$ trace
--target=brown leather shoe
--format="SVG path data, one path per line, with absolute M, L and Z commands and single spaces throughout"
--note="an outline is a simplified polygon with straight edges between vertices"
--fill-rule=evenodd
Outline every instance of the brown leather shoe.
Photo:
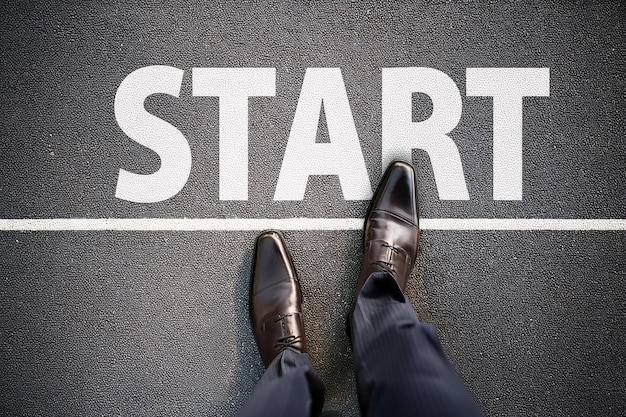
M 256 239 L 251 290 L 250 306 L 251 320 L 256 341 L 265 366 L 269 365 L 279 353 L 288 348 L 294 349 L 300 352 L 306 352 L 306 347 L 301 304 L 302 298 L 299 284 L 292 261 L 281 235 L 275 231 L 269 231 L 262 234 Z
M 371 203 L 365 222 L 364 233 L 364 257 L 362 271 L 358 284 L 357 295 L 372 272 L 387 271 L 395 278 L 404 293 L 408 277 L 416 260 L 419 236 L 419 223 L 415 172 L 410 164 L 402 162 L 394 162 L 389 167 L 384 175 Z

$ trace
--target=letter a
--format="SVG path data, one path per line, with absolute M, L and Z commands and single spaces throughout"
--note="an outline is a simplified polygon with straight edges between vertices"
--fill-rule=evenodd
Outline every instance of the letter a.
M 371 186 L 360 146 L 340 68 L 308 68 L 305 75 L 276 188 L 274 200 L 303 200 L 309 175 L 338 175 L 344 199 L 349 200 L 366 200 L 372 198 Z M 322 105 L 324 106 L 330 143 L 316 143 L 316 136 Z

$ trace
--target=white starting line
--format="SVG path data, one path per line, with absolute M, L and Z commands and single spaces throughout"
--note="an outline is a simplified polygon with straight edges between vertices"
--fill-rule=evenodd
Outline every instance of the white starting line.
M 49 218 L 47 219 L 0 219 L 0 231 L 260 231 L 269 229 L 310 231 L 321 230 L 362 230 L 364 221 L 362 218 L 195 218 Z M 420 220 L 420 230 L 479 230 L 492 231 L 499 230 L 522 231 L 542 230 L 567 231 L 626 231 L 626 219 L 602 219 L 492 218 L 424 218 Z

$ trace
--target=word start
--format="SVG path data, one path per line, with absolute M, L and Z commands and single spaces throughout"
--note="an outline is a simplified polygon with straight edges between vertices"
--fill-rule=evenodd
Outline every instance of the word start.
M 340 68 L 308 68 L 305 73 L 274 194 L 274 200 L 303 200 L 310 175 L 337 175 L 345 200 L 366 200 L 371 198 L 372 190 Z M 382 68 L 382 169 L 395 159 L 411 160 L 414 148 L 428 153 L 439 197 L 443 200 L 468 200 L 469 196 L 458 148 L 449 135 L 461 119 L 462 99 L 458 87 L 448 75 L 436 69 L 423 67 Z M 123 80 L 117 90 L 114 103 L 115 117 L 122 131 L 133 140 L 157 153 L 161 161 L 160 169 L 150 175 L 138 174 L 120 169 L 115 197 L 138 203 L 159 202 L 175 196 L 185 185 L 191 172 L 192 158 L 188 141 L 176 127 L 146 111 L 144 105 L 145 98 L 154 94 L 166 94 L 178 97 L 182 86 L 184 70 L 169 66 L 154 65 L 136 69 Z M 192 68 L 192 95 L 219 97 L 219 200 L 248 200 L 248 100 L 252 97 L 275 97 L 276 68 Z M 493 199 L 498 200 L 522 200 L 522 121 L 523 97 L 549 96 L 549 68 L 466 68 L 466 95 L 493 97 Z M 412 121 L 412 98 L 414 93 L 426 94 L 432 100 L 432 113 L 425 121 Z M 322 108 L 326 117 L 329 142 L 317 144 L 316 136 Z

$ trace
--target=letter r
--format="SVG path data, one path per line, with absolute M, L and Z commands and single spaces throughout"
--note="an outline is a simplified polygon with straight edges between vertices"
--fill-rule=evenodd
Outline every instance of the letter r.
M 383 170 L 395 159 L 411 160 L 413 149 L 421 149 L 427 152 L 431 161 L 439 198 L 446 200 L 468 200 L 469 196 L 458 148 L 454 142 L 447 134 L 456 127 L 461 117 L 462 105 L 460 93 L 454 81 L 444 73 L 435 69 L 422 67 L 413 67 L 409 68 L 382 68 L 382 154 Z M 432 115 L 426 120 L 419 122 L 412 122 L 412 95 L 415 91 L 427 94 L 431 98 L 433 105 Z

